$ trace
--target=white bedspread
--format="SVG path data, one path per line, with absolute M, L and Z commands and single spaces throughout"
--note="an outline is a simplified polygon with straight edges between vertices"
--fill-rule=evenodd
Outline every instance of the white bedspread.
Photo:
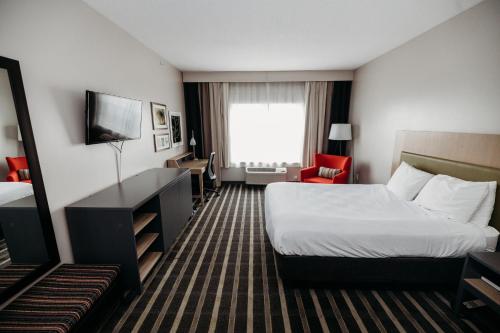
M 34 194 L 32 184 L 21 182 L 0 182 L 0 205 L 26 197 Z
M 464 224 L 453 222 L 424 210 L 412 202 L 404 201 L 398 198 L 383 185 L 329 185 L 294 183 L 273 183 L 267 186 L 265 194 L 265 209 L 266 229 L 272 245 L 277 252 L 287 255 L 331 256 L 372 258 L 406 256 L 431 257 L 460 257 L 471 251 L 481 251 L 486 249 L 486 238 L 482 228 L 472 224 Z

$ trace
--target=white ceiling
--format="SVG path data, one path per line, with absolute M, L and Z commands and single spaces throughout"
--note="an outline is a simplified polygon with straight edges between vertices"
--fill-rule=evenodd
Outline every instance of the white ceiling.
M 482 1 L 477 0 L 257 0 L 82 0 L 125 30 L 145 45 L 158 53 L 177 68 L 184 71 L 263 71 L 298 70 L 354 69 L 398 46 Z

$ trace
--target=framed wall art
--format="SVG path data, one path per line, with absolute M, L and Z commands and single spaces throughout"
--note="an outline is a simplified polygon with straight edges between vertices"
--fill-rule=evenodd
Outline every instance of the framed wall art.
M 182 144 L 182 120 L 181 118 L 182 116 L 180 112 L 170 112 L 170 120 L 171 134 L 172 146 L 174 147 L 181 146 Z
M 159 103 L 151 102 L 151 108 L 153 124 L 153 130 L 169 130 L 168 112 L 167 111 L 166 105 L 161 104 Z
M 156 134 L 154 135 L 155 149 L 156 152 L 164 150 L 171 148 L 170 135 L 169 133 L 165 133 L 163 134 Z

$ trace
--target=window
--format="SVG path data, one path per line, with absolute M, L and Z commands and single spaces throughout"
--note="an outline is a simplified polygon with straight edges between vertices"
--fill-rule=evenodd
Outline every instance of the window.
M 305 122 L 305 86 L 303 82 L 294 82 L 290 83 L 235 83 L 229 85 L 229 137 L 230 161 L 232 166 L 258 165 L 267 166 L 277 166 L 300 165 L 302 159 Z

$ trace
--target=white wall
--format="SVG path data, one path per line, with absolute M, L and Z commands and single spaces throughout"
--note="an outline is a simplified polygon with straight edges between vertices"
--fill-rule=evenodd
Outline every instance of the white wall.
M 149 168 L 163 166 L 166 159 L 185 150 L 185 146 L 158 153 L 154 152 L 150 107 L 149 103 L 153 101 L 165 104 L 171 110 L 184 112 L 181 72 L 164 62 L 160 65 L 161 58 L 82 2 L 74 0 L 48 0 L 42 1 L 13 0 L 0 2 L 0 55 L 20 60 L 33 129 L 60 253 L 63 261 L 70 261 L 72 257 L 63 207 L 117 181 L 114 151 L 106 144 L 88 146 L 84 144 L 84 127 L 85 89 L 93 90 L 143 100 L 142 139 L 124 144 L 123 165 L 123 176 L 127 177 Z
M 457 16 L 400 47 L 363 66 L 355 71 L 350 117 L 354 127 L 354 158 L 355 168 L 360 174 L 360 182 L 384 183 L 389 178 L 396 131 L 401 129 L 485 133 L 500 134 L 500 0 L 490 0 L 482 3 Z

